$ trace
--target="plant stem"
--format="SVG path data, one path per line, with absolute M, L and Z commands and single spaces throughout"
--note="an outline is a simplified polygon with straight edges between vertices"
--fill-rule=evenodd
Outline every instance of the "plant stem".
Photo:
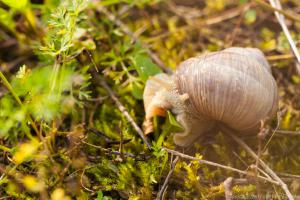
M 0 150 L 2 150 L 6 152 L 11 152 L 11 149 L 2 145 L 0 145 Z
M 17 95 L 13 90 L 13 89 L 8 81 L 2 72 L 0 70 L 0 77 L 3 82 L 4 86 L 11 92 L 14 98 L 15 98 L 19 105 L 23 106 L 23 105 L 20 99 Z
M 22 102 L 18 96 L 14 91 L 11 85 L 6 78 L 2 72 L 0 70 L 0 77 L 4 85 L 11 93 L 20 106 L 23 107 L 23 103 Z M 35 123 L 29 114 L 28 113 L 28 118 L 31 125 L 37 134 L 40 135 L 40 134 L 37 127 Z

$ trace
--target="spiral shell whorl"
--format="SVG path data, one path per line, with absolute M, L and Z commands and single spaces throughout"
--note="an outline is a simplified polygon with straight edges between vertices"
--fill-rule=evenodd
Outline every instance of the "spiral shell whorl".
M 175 75 L 175 83 L 179 94 L 188 94 L 189 98 L 187 102 L 187 111 L 196 117 L 204 118 L 219 121 L 236 130 L 246 130 L 251 129 L 259 124 L 259 122 L 269 116 L 277 108 L 277 88 L 276 83 L 270 72 L 270 68 L 261 51 L 257 49 L 245 48 L 240 48 L 234 47 L 218 52 L 207 54 L 202 56 L 189 59 L 181 64 L 178 68 Z

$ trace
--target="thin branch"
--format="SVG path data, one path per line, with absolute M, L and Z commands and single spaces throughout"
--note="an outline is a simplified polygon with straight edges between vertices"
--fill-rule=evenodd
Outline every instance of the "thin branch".
M 268 141 L 267 142 L 262 150 L 262 152 L 265 152 L 269 144 L 275 135 L 275 134 L 279 127 L 281 122 L 282 117 L 281 116 L 281 112 L 278 112 L 277 115 L 277 124 L 275 128 L 272 132 L 272 134 Z
M 259 160 L 260 165 L 261 165 L 268 174 L 276 181 L 277 181 L 286 194 L 289 200 L 294 200 L 294 198 L 289 190 L 287 186 L 277 175 L 267 164 L 260 159 L 259 158 L 251 148 L 244 142 L 238 137 L 237 136 L 233 134 L 231 130 L 227 129 L 226 132 L 226 134 L 230 135 L 241 147 L 248 152 L 250 156 L 254 158 L 255 160 Z
M 176 157 L 172 163 L 171 165 L 171 169 L 168 174 L 163 184 L 163 185 L 157 195 L 157 196 L 156 200 L 160 200 L 163 199 L 163 197 L 162 199 L 163 195 L 165 192 L 166 191 L 169 180 L 171 177 L 175 169 L 175 167 L 179 159 L 179 156 L 176 156 Z
M 266 59 L 269 61 L 273 61 L 284 60 L 288 60 L 294 58 L 294 55 L 292 54 L 283 54 L 281 55 L 274 55 L 266 56 Z
M 107 153 L 120 156 L 121 155 L 125 156 L 126 157 L 130 157 L 135 159 L 136 160 L 142 160 L 144 159 L 140 158 L 137 156 L 133 154 L 129 153 L 122 153 L 118 151 L 114 151 L 109 149 L 104 148 L 100 146 L 95 145 L 87 142 L 83 140 L 81 140 L 81 143 L 85 144 L 92 147 L 99 149 Z
M 239 185 L 250 184 L 249 180 L 241 178 L 234 178 L 233 181 L 233 183 L 231 184 L 235 185 Z
M 18 40 L 14 38 L 8 38 L 0 42 L 0 50 L 7 50 L 9 48 L 18 44 Z M 4 38 L 4 32 L 0 31 L 0 34 L 3 35 Z
M 232 177 L 229 177 L 224 181 L 223 186 L 224 184 L 225 199 L 228 200 L 232 200 L 233 195 L 232 191 L 233 179 Z
M 149 150 L 151 150 L 151 146 L 140 127 L 139 127 L 130 115 L 127 110 L 119 100 L 112 90 L 104 80 L 98 75 L 97 71 L 92 71 L 93 74 L 95 79 L 97 80 L 97 83 L 101 85 L 107 92 L 112 100 L 114 101 L 118 108 L 125 117 L 128 120 L 139 135 L 147 146 Z M 97 67 L 95 63 L 91 63 L 94 64 L 96 70 Z
M 282 14 L 277 11 L 275 11 L 275 15 L 283 31 L 286 36 L 292 50 L 299 64 L 300 62 L 300 55 L 295 43 L 292 38 L 289 31 L 287 26 L 285 22 L 285 18 L 283 14 Z M 278 9 L 282 10 L 282 8 L 279 0 L 269 0 L 270 3 L 272 7 Z M 297 73 L 300 74 L 300 66 L 296 64 Z
M 295 131 L 283 130 L 276 130 L 275 132 L 279 134 L 293 136 L 300 136 L 300 132 L 299 131 Z
M 80 183 L 83 188 L 89 192 L 94 192 L 94 191 L 86 187 L 83 182 L 83 177 L 85 173 L 86 168 L 84 168 L 81 174 L 80 179 Z
M 262 151 L 262 142 L 265 137 L 267 132 L 264 127 L 264 122 L 262 119 L 261 122 L 260 132 L 259 132 L 257 137 L 258 141 L 258 151 L 257 155 L 258 155 L 256 160 L 255 169 L 255 174 L 257 177 L 258 173 L 259 159 L 260 159 Z M 257 178 L 256 180 L 256 184 L 258 199 L 261 200 L 262 198 L 262 194 L 260 184 Z M 271 137 L 272 139 L 272 136 Z
M 233 44 L 237 34 L 238 34 L 238 31 L 241 25 L 244 18 L 245 14 L 250 8 L 250 6 L 248 6 L 244 8 L 241 13 L 239 17 L 231 34 L 228 35 L 225 40 L 226 42 L 225 41 L 226 46 L 224 47 L 229 47 L 233 46 Z
M 255 168 L 266 177 L 272 179 L 269 174 L 268 174 L 264 171 L 255 165 L 251 165 L 250 168 L 253 169 Z
M 241 15 L 241 12 L 246 9 L 247 10 L 250 6 L 250 4 L 246 4 L 241 6 L 227 10 L 222 13 L 212 17 L 204 19 L 198 20 L 193 20 L 192 23 L 179 27 L 176 30 L 176 32 L 181 31 L 187 31 L 191 29 L 195 29 L 200 27 L 209 26 L 221 23 L 225 21 L 229 20 Z M 148 43 L 159 38 L 161 38 L 160 39 L 168 36 L 174 33 L 175 32 L 167 31 L 157 36 L 147 39 L 147 43 Z
M 113 140 L 109 137 L 100 131 L 94 128 L 87 128 L 87 131 L 89 131 L 104 139 L 107 144 L 110 145 L 112 145 L 121 144 L 119 143 L 124 144 L 128 143 L 132 140 L 130 139 L 129 139 L 123 140 L 123 139 L 120 141 L 115 141 Z
M 296 20 L 294 21 L 300 22 L 300 17 L 297 13 L 287 12 L 283 10 L 280 8 L 275 7 L 270 5 L 262 0 L 254 0 L 254 2 L 255 2 L 266 8 L 271 10 L 275 12 L 277 12 L 283 15 L 287 18 L 291 20 Z
M 287 177 L 294 179 L 300 179 L 300 175 L 297 175 L 285 173 L 278 172 L 279 175 Z
M 231 167 L 216 163 L 202 159 L 187 155 L 174 150 L 173 150 L 163 147 L 163 149 L 169 153 L 186 159 L 191 160 L 195 160 L 202 164 L 204 164 L 212 166 L 221 168 L 227 170 L 235 172 L 248 176 L 256 176 L 244 171 Z M 260 180 L 269 182 L 273 184 L 279 185 L 279 183 L 271 179 L 261 176 L 257 176 Z
M 140 127 L 139 127 L 130 115 L 126 109 L 116 96 L 109 86 L 108 86 L 106 82 L 99 77 L 97 76 L 99 80 L 99 84 L 106 90 L 113 101 L 114 101 L 118 108 L 125 117 L 131 124 L 136 131 L 142 139 L 149 149 L 151 149 L 151 146 Z

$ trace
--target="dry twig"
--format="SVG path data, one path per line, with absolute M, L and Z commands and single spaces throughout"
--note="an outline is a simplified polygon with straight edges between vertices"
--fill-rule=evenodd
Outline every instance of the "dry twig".
M 300 22 L 300 17 L 297 13 L 291 12 L 287 12 L 281 9 L 282 8 L 276 8 L 278 7 L 271 6 L 267 3 L 262 0 L 254 0 L 255 2 L 268 9 L 270 9 L 275 12 L 275 11 L 283 15 L 287 18 L 291 20 L 294 20 Z
M 300 175 L 297 175 L 285 173 L 278 172 L 278 174 L 280 174 L 282 176 L 294 179 L 300 179 Z
M 266 56 L 267 60 L 270 61 L 286 60 L 288 60 L 294 58 L 294 55 L 292 54 L 284 54 L 282 55 L 274 55 Z
M 285 18 L 283 14 L 279 13 L 278 11 L 274 11 L 275 13 L 275 15 L 283 31 L 286 36 L 288 41 L 295 56 L 299 64 L 300 62 L 300 55 L 295 43 L 292 38 L 289 31 L 287 26 L 285 22 Z M 269 0 L 270 3 L 272 7 L 277 9 L 282 10 L 282 7 L 279 0 Z M 296 68 L 299 75 L 300 73 L 300 65 L 297 65 L 296 63 Z
M 126 153 L 118 151 L 114 151 L 109 149 L 107 149 L 103 147 L 99 146 L 89 143 L 84 140 L 81 140 L 81 144 L 82 143 L 87 145 L 101 150 L 108 154 L 112 154 L 114 155 L 121 156 L 121 155 L 127 158 L 128 157 L 134 158 L 136 160 L 143 160 L 143 159 L 135 155 L 130 153 Z
M 265 129 L 264 126 L 265 122 L 262 120 L 261 119 L 261 123 L 260 132 L 259 132 L 257 137 L 258 139 L 258 151 L 257 156 L 258 154 L 256 161 L 255 167 L 255 171 L 256 177 L 258 174 L 259 164 L 259 160 L 261 156 L 262 152 L 262 142 L 266 136 L 268 129 Z M 262 193 L 259 181 L 256 178 L 256 184 L 258 199 L 261 200 L 262 198 Z M 269 141 L 271 140 L 273 135 L 272 135 Z
M 260 164 L 269 175 L 276 181 L 277 181 L 286 194 L 289 200 L 294 200 L 294 198 L 289 190 L 287 186 L 277 175 L 267 164 L 260 159 L 259 158 L 251 148 L 244 142 L 238 137 L 237 136 L 233 134 L 231 130 L 227 129 L 226 132 L 226 134 L 230 135 L 234 140 L 256 160 L 258 160 Z
M 285 135 L 288 136 L 286 135 L 291 136 L 300 136 L 300 132 L 296 131 L 282 130 L 276 130 L 275 132 L 279 134 Z
M 174 150 L 173 150 L 163 147 L 163 149 L 169 153 L 186 159 L 191 160 L 195 160 L 202 164 L 204 164 L 212 166 L 217 167 L 231 171 L 238 172 L 236 173 L 242 174 L 248 176 L 255 176 L 251 174 L 250 174 L 245 171 L 244 171 L 231 167 L 216 163 L 202 159 L 187 155 Z M 257 176 L 261 181 L 265 181 L 269 182 L 273 184 L 279 185 L 279 182 L 273 180 L 262 176 Z
M 94 191 L 88 188 L 84 185 L 83 179 L 85 172 L 86 168 L 85 167 L 82 171 L 80 178 L 80 183 L 83 188 L 89 192 L 94 192 Z
M 147 146 L 149 150 L 151 150 L 151 146 L 144 134 L 140 127 L 139 127 L 130 115 L 127 110 L 119 100 L 112 90 L 104 80 L 97 75 L 99 74 L 95 71 L 93 71 L 94 77 L 97 81 L 107 92 L 113 101 L 114 101 L 118 108 L 125 117 L 133 127 L 142 139 Z M 97 68 L 96 65 L 95 68 Z
M 157 195 L 157 196 L 156 200 L 159 200 L 163 199 L 164 194 L 167 188 L 167 187 L 169 180 L 175 169 L 175 167 L 179 159 L 179 156 L 176 156 L 176 157 L 172 163 L 171 165 L 171 169 L 168 174 L 163 184 L 163 185 Z
M 99 77 L 99 82 L 102 87 L 106 90 L 113 101 L 114 101 L 118 108 L 125 117 L 131 124 L 136 131 L 142 139 L 149 149 L 151 149 L 151 146 L 140 127 L 139 127 L 130 115 L 126 109 L 116 96 L 109 86 L 108 86 L 106 82 Z
M 194 22 L 177 28 L 176 31 L 181 31 L 185 30 L 185 31 L 193 29 L 200 28 L 204 26 L 209 26 L 224 22 L 225 21 L 229 20 L 238 16 L 240 16 L 243 11 L 248 9 L 250 6 L 250 4 L 246 4 L 238 7 L 227 10 L 220 14 L 219 15 L 204 19 L 199 20 L 195 20 L 191 21 Z M 159 38 L 164 38 L 174 33 L 172 32 L 168 31 L 147 40 L 147 44 L 148 43 Z
M 232 200 L 233 195 L 232 193 L 232 189 L 233 179 L 232 177 L 228 177 L 224 182 L 223 185 L 224 183 L 225 198 L 227 200 Z

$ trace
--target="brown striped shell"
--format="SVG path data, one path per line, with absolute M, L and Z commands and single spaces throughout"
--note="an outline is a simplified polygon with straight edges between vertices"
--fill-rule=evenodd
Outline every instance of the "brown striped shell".
M 265 120 L 270 117 L 276 112 L 278 99 L 276 83 L 271 73 L 271 69 L 262 52 L 258 49 L 233 47 L 220 51 L 188 59 L 180 64 L 172 78 L 173 89 L 156 94 L 156 101 L 155 105 L 161 109 L 170 109 L 177 115 L 177 119 L 183 126 L 185 130 L 183 133 L 176 133 L 174 136 L 175 143 L 181 146 L 185 146 L 190 144 L 205 132 L 211 130 L 217 123 L 222 124 L 240 132 L 253 132 L 257 131 L 261 120 Z

